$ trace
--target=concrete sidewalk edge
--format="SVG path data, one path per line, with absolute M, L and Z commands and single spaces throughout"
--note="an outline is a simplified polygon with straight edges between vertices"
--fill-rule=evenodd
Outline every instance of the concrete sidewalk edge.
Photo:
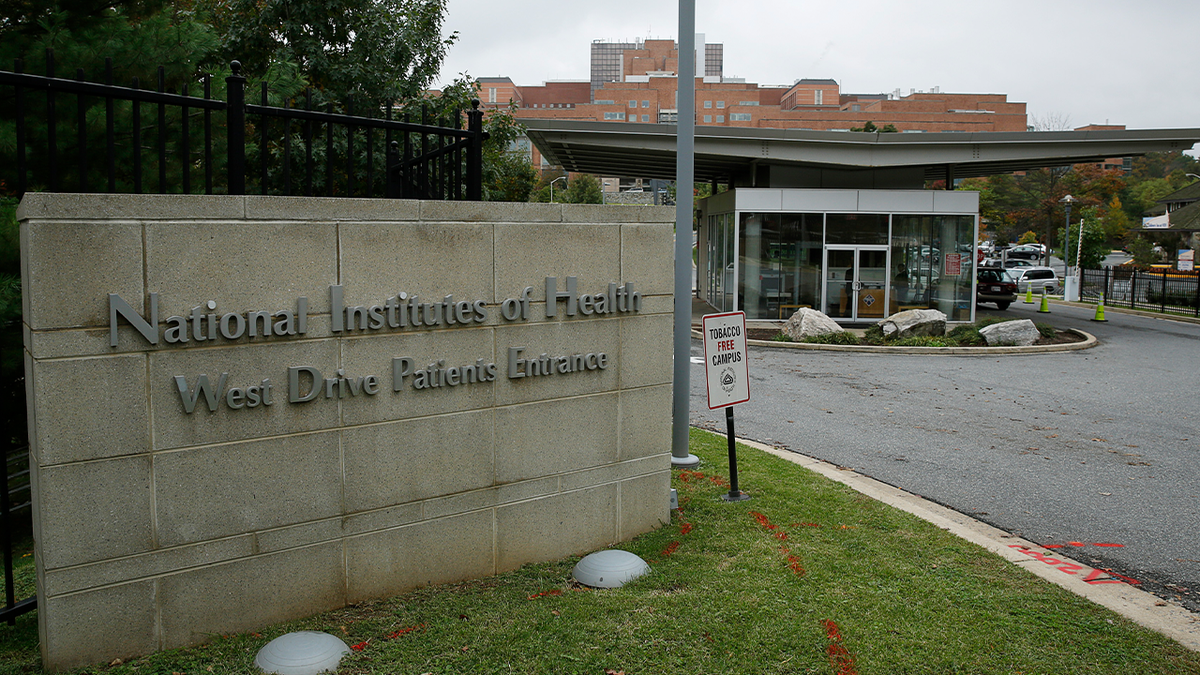
M 881 502 L 902 510 L 990 551 L 1069 591 L 1107 608 L 1147 628 L 1169 637 L 1189 649 L 1200 652 L 1200 618 L 1187 610 L 1134 587 L 1107 573 L 999 529 L 958 512 L 869 477 L 802 454 L 739 438 L 738 442 L 792 462 Z

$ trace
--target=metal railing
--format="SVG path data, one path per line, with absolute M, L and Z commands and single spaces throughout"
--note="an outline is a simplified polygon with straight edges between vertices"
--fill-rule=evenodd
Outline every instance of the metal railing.
M 21 447 L 5 452 L 5 483 L 0 492 L 0 548 L 3 554 L 5 581 L 5 606 L 0 611 L 0 621 L 4 621 L 14 626 L 16 617 L 35 609 L 37 602 L 36 596 L 17 601 L 15 596 L 14 549 L 16 535 L 23 531 L 28 531 L 32 518 L 28 447 Z
M 356 114 L 348 103 L 342 111 L 331 102 L 315 110 L 312 90 L 279 106 L 268 105 L 269 86 L 262 82 L 260 103 L 246 102 L 247 81 L 237 60 L 230 65 L 232 74 L 224 79 L 225 101 L 215 97 L 211 75 L 181 86 L 178 94 L 167 89 L 164 67 L 159 66 L 155 89 L 144 89 L 135 77 L 128 87 L 114 85 L 112 60 L 106 60 L 104 83 L 88 82 L 82 69 L 71 79 L 56 77 L 53 52 L 46 53 L 46 75 L 27 74 L 19 60 L 12 71 L 0 71 L 0 112 L 0 117 L 14 120 L 15 138 L 11 159 L 0 173 L 19 196 L 30 190 L 90 192 L 249 194 L 480 200 L 482 196 L 482 143 L 486 139 L 478 100 L 473 100 L 471 111 L 451 110 L 439 117 L 431 114 L 428 103 L 396 110 L 391 104 L 367 114 Z
M 1184 271 L 1114 267 L 1107 267 L 1100 269 L 1082 269 L 1080 299 L 1087 301 L 1098 301 L 1103 293 L 1104 305 L 1200 317 L 1200 273 Z

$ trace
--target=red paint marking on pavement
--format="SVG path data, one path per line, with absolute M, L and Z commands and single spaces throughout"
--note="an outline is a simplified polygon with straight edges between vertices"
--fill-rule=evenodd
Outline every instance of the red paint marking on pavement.
M 1123 547 L 1123 544 L 1111 543 L 1095 543 L 1092 545 L 1099 547 Z
M 1073 541 L 1069 541 L 1071 542 L 1066 542 L 1070 545 L 1076 547 L 1083 547 L 1085 544 L 1081 542 Z
M 1102 568 L 1106 572 L 1111 575 L 1125 581 L 1127 583 L 1140 585 L 1140 581 L 1117 573 L 1110 569 L 1106 568 Z
M 1048 549 L 1053 549 L 1062 548 L 1063 546 L 1059 544 L 1046 544 L 1042 547 Z
M 1019 544 L 1008 545 L 1035 559 L 1052 566 L 1067 574 L 1074 575 L 1084 570 L 1090 570 L 1082 580 L 1086 583 L 1093 585 L 1116 583 L 1141 584 L 1138 580 L 1122 575 L 1106 568 L 1097 569 L 1047 556 L 1037 551 L 1031 550 Z

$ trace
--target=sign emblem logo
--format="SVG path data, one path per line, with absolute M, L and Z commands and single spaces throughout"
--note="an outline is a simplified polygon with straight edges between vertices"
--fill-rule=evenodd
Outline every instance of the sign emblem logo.
M 731 393 L 735 387 L 737 380 L 735 371 L 730 367 L 726 367 L 721 371 L 720 378 L 720 387 L 727 393 Z

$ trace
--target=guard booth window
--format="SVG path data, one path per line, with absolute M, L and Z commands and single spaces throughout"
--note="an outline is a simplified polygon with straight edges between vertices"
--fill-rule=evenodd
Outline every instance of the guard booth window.
M 749 213 L 742 213 L 739 234 L 739 306 L 750 319 L 785 319 L 801 307 L 817 307 L 820 293 L 823 216 L 819 214 L 783 213 Z

